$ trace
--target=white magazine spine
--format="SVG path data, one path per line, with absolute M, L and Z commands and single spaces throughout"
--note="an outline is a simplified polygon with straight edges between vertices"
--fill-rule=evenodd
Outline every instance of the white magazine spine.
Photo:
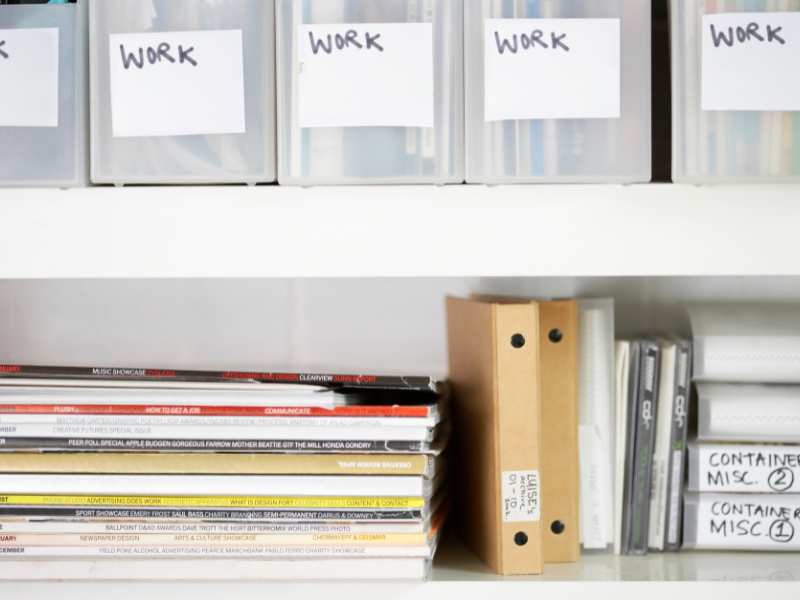
M 411 521 L 407 523 L 334 523 L 330 524 L 318 523 L 253 523 L 215 522 L 121 521 L 39 519 L 29 518 L 13 520 L 0 520 L 0 534 L 126 534 L 145 535 L 166 533 L 185 534 L 260 534 L 283 535 L 318 534 L 375 534 L 420 533 L 426 531 L 430 521 Z
M 167 475 L 38 475 L 0 474 L 0 488 L 4 494 L 13 495 L 33 494 L 56 495 L 175 496 L 271 496 L 401 496 L 416 497 L 429 495 L 434 483 L 419 476 L 248 476 L 214 475 L 209 476 Z
M 295 558 L 318 557 L 368 557 L 377 558 L 410 557 L 431 559 L 431 550 L 430 546 L 372 546 L 325 546 L 316 544 L 308 546 L 260 546 L 228 547 L 192 546 L 166 547 L 161 545 L 132 547 L 115 545 L 105 546 L 14 546 L 0 547 L 0 556 L 3 560 L 6 556 L 39 558 L 88 557 L 144 558 L 153 557 L 238 558 Z
M 111 558 L 105 557 L 95 560 L 85 558 L 63 559 L 56 561 L 34 559 L 26 560 L 7 556 L 3 558 L 0 580 L 61 581 L 141 581 L 148 580 L 171 581 L 284 581 L 377 580 L 424 580 L 430 573 L 430 560 L 422 558 L 362 558 L 310 557 L 300 561 L 286 557 L 263 559 L 242 560 L 227 558 L 209 558 L 199 561 L 195 558 L 163 560 L 158 558 Z
M 14 424 L 3 421 L 0 425 L 0 436 L 8 438 L 60 438 L 125 439 L 154 440 L 307 440 L 314 441 L 337 440 L 370 441 L 413 441 L 428 442 L 433 441 L 434 429 L 426 427 L 307 427 L 214 426 L 193 425 L 189 426 L 174 426 L 119 424 L 98 425 L 38 424 Z
M 438 422 L 432 418 L 402 417 L 351 417 L 243 416 L 167 415 L 84 415 L 16 413 L 14 414 L 0 414 L 0 426 L 27 425 L 58 425 L 66 427 L 150 427 L 154 426 L 167 427 L 233 427 L 289 429 L 320 428 L 393 428 L 397 427 L 414 428 L 433 428 Z

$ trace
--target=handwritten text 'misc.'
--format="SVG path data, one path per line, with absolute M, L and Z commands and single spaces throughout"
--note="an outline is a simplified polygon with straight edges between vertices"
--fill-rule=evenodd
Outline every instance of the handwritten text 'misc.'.
M 185 46 L 181 43 L 174 49 L 170 43 L 161 43 L 156 46 L 150 46 L 138 47 L 131 51 L 127 49 L 124 44 L 120 44 L 120 50 L 122 62 L 124 69 L 128 70 L 134 67 L 138 69 L 142 69 L 147 65 L 155 65 L 164 62 L 181 64 L 185 64 L 194 67 L 198 67 L 198 61 L 191 55 L 196 49 L 192 46 Z
M 534 29 L 530 33 L 514 34 L 509 37 L 502 36 L 499 32 L 494 31 L 494 39 L 498 53 L 502 55 L 507 53 L 516 54 L 521 51 L 526 51 L 540 49 L 548 49 L 557 51 L 570 52 L 570 48 L 567 44 L 567 33 L 562 34 L 555 32 L 546 32 L 540 29 Z
M 752 43 L 776 43 L 782 45 L 786 45 L 786 40 L 782 33 L 783 27 L 768 24 L 762 29 L 762 25 L 752 22 L 744 26 L 732 26 L 718 30 L 714 24 L 710 24 L 710 32 L 715 48 L 723 47 L 732 47 L 737 44 Z

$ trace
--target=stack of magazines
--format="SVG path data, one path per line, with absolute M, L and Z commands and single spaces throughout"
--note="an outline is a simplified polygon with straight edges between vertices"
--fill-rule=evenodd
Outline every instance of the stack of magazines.
M 689 489 L 686 495 L 685 547 L 704 550 L 800 551 L 800 305 L 764 304 L 715 304 L 696 306 L 690 310 L 697 351 L 695 371 L 698 395 L 697 441 L 689 449 Z
M 446 386 L 426 377 L 180 371 L 141 369 L 35 367 L 0 365 L 0 532 L 0 572 L 16 576 L 130 578 L 138 572 L 178 578 L 256 577 L 262 579 L 419 579 L 427 575 L 448 506 L 442 452 L 447 441 Z M 142 562 L 163 564 L 167 558 L 169 567 L 142 571 Z

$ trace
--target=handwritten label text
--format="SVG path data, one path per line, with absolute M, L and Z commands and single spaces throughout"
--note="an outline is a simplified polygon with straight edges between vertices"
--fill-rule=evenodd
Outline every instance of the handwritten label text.
M 800 111 L 800 79 L 797 75 L 797 54 L 800 41 L 800 12 L 763 12 L 759 13 L 727 13 L 711 14 L 703 16 L 702 39 L 702 109 L 710 111 Z
M 593 118 L 619 118 L 621 111 L 621 32 L 619 19 L 486 19 L 484 34 L 484 107 L 486 122 L 510 120 Z
M 114 137 L 149 137 L 195 135 L 232 134 L 245 132 L 245 107 L 243 41 L 242 30 L 201 31 L 111 34 L 109 40 L 112 127 Z

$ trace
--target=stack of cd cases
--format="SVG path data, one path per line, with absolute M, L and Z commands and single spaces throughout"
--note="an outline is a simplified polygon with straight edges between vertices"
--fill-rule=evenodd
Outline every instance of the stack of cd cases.
M 618 342 L 616 351 L 617 373 L 617 428 L 615 506 L 615 553 L 630 555 L 643 555 L 649 552 L 674 551 L 681 549 L 681 524 L 683 520 L 682 494 L 684 487 L 689 411 L 688 403 L 693 349 L 690 341 L 674 338 L 646 338 Z
M 427 377 L 188 371 L 0 365 L 0 578 L 63 576 L 131 579 L 142 573 L 168 572 L 172 578 L 210 579 L 244 576 L 243 565 L 263 579 L 421 579 L 427 576 L 447 509 L 443 450 L 447 442 L 446 386 Z

